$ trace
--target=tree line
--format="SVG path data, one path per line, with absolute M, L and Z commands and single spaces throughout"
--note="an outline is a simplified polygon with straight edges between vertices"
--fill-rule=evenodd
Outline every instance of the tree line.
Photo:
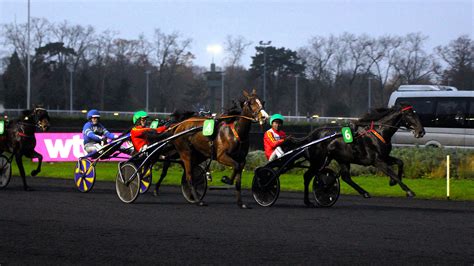
M 151 39 L 141 34 L 135 39 L 121 39 L 117 32 L 109 31 L 97 32 L 93 26 L 72 25 L 68 22 L 52 23 L 43 18 L 33 18 L 31 25 L 31 50 L 27 50 L 26 25 L 13 23 L 0 25 L 0 41 L 3 47 L 0 69 L 0 102 L 4 102 L 5 108 L 26 108 L 26 69 L 28 52 L 31 59 L 31 102 L 43 105 L 52 109 L 70 109 L 70 87 L 73 87 L 73 110 L 96 108 L 103 110 L 132 111 L 145 108 L 147 80 L 149 91 L 149 111 L 168 112 L 178 108 L 189 108 L 200 105 L 215 106 L 214 112 L 220 112 L 220 104 L 213 105 L 211 101 L 220 101 L 220 90 L 212 94 L 208 88 L 209 68 L 193 64 L 192 40 L 176 32 L 166 33 L 156 28 Z M 462 35 L 446 44 L 438 46 L 430 52 L 423 49 L 429 37 L 419 33 L 410 33 L 403 36 L 388 35 L 376 37 L 344 33 L 339 35 L 316 36 L 307 41 L 306 45 L 295 50 L 260 43 L 256 45 L 251 65 L 247 70 L 241 63 L 245 50 L 253 44 L 241 36 L 228 36 L 225 41 L 225 62 L 215 79 L 223 79 L 225 104 L 230 107 L 232 99 L 239 98 L 243 89 L 256 88 L 262 99 L 266 98 L 266 110 L 294 115 L 298 108 L 298 115 L 343 116 L 357 116 L 367 111 L 369 86 L 371 90 L 371 107 L 386 106 L 390 93 L 402 84 L 441 84 L 454 86 L 463 90 L 474 90 L 474 72 L 473 67 L 474 43 L 468 35 Z

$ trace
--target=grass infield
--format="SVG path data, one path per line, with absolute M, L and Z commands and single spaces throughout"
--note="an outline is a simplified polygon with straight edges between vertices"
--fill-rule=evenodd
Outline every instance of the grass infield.
M 390 187 L 388 184 L 390 179 L 386 176 L 357 176 L 352 178 L 356 182 L 373 196 L 394 197 L 405 197 L 405 192 L 398 186 Z M 426 199 L 446 199 L 446 179 L 440 178 L 438 179 L 404 179 L 404 183 L 412 189 L 416 194 L 417 198 Z M 75 162 L 66 162 L 62 163 L 44 163 L 38 177 L 50 177 L 71 180 L 71 186 L 74 186 L 73 177 L 75 166 Z M 450 199 L 455 200 L 474 200 L 474 180 L 466 179 L 451 179 L 450 184 Z M 98 181 L 114 181 L 117 173 L 117 162 L 99 162 L 96 167 L 96 177 Z M 287 191 L 303 191 L 303 178 L 301 174 L 285 174 L 280 177 L 280 181 L 281 189 Z M 179 166 L 174 166 L 169 169 L 168 175 L 163 182 L 164 185 L 180 185 L 182 171 Z M 224 185 L 219 181 L 223 175 L 229 175 L 231 171 L 212 171 L 213 181 L 208 184 L 212 186 Z M 250 188 L 254 172 L 244 171 L 242 181 L 243 188 Z M 357 192 L 346 184 L 345 182 L 341 181 L 341 194 L 352 195 L 357 195 Z M 35 168 L 37 164 L 25 159 L 24 162 L 25 169 L 28 174 Z M 161 173 L 160 164 L 153 172 L 153 182 L 157 181 Z M 12 163 L 12 172 L 13 176 L 20 176 L 16 163 Z

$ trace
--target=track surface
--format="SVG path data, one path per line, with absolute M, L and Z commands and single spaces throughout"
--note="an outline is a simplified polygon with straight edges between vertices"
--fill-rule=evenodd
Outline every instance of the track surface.
M 91 193 L 83 194 L 74 190 L 72 180 L 35 179 L 29 178 L 29 184 L 37 190 L 30 192 L 21 191 L 20 178 L 14 177 L 8 188 L 0 192 L 0 264 L 143 264 L 147 263 L 160 264 L 336 264 L 439 264 L 474 265 L 474 202 L 433 201 L 396 198 L 378 198 L 366 199 L 348 196 L 342 196 L 333 208 L 323 209 L 302 207 L 302 193 L 282 193 L 276 204 L 270 208 L 258 207 L 254 202 L 249 191 L 244 191 L 244 200 L 254 208 L 250 210 L 238 210 L 232 191 L 208 191 L 206 198 L 209 207 L 197 207 L 185 203 L 178 187 L 163 187 L 160 198 L 154 198 L 150 192 L 140 196 L 134 204 L 127 205 L 120 202 L 115 193 L 115 185 L 109 182 L 98 182 Z

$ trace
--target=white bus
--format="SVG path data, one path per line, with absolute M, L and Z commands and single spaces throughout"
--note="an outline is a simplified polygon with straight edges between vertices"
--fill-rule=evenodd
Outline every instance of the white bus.
M 426 85 L 403 85 L 396 91 L 391 94 L 388 105 L 390 107 L 401 102 L 405 102 L 412 105 L 420 118 L 427 134 L 423 138 L 415 139 L 411 133 L 402 131 L 398 131 L 392 139 L 392 143 L 396 146 L 428 146 L 454 148 L 463 148 L 474 149 L 474 91 L 460 91 L 453 87 L 446 86 Z

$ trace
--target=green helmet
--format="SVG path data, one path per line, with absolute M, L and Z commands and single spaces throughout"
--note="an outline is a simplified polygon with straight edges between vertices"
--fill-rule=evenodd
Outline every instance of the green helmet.
M 140 118 L 144 118 L 148 117 L 148 114 L 144 111 L 140 110 L 142 111 L 138 111 L 134 113 L 133 118 L 133 122 L 135 125 Z
M 270 119 L 270 126 L 271 126 L 274 120 L 281 120 L 283 123 L 284 119 L 284 115 L 283 117 L 281 114 L 273 114 Z

